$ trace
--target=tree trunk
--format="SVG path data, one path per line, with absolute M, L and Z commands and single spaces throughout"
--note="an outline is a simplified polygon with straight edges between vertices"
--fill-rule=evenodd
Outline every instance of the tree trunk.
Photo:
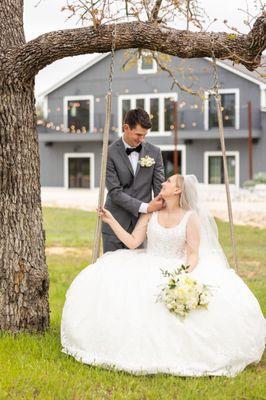
M 23 28 L 23 4 L 22 0 L 1 0 L 0 23 L 0 51 L 1 55 L 0 64 L 0 186 L 0 330 L 16 332 L 21 331 L 44 331 L 49 325 L 49 315 L 48 292 L 49 284 L 47 266 L 46 266 L 40 192 L 39 154 L 38 139 L 36 128 L 36 120 L 34 90 L 34 78 L 23 82 L 12 78 L 12 70 L 7 70 L 5 66 L 9 50 L 25 44 Z
M 0 98 L 0 186 L 1 190 L 0 201 L 0 224 L 1 228 L 0 237 L 0 329 L 14 332 L 23 330 L 36 331 L 44 331 L 49 325 L 48 284 L 48 274 L 45 257 L 44 242 L 44 231 L 42 225 L 42 216 L 40 194 L 38 139 L 36 129 L 36 121 L 34 91 L 34 82 L 32 81 L 19 87 L 18 84 L 2 88 Z

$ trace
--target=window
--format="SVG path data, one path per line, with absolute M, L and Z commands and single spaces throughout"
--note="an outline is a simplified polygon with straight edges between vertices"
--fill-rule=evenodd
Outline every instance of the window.
M 157 64 L 156 62 L 153 58 L 150 52 L 146 51 L 143 51 L 138 61 L 138 73 L 141 74 L 147 74 L 156 73 L 157 71 Z
M 120 130 L 120 134 L 122 134 L 122 127 L 126 112 L 131 109 L 138 107 L 145 109 L 149 114 L 151 118 L 152 123 L 152 127 L 150 131 L 151 134 L 160 135 L 171 134 L 171 130 L 173 129 L 173 103 L 177 98 L 177 93 L 170 93 L 168 94 L 156 94 L 134 95 L 125 95 L 119 96 L 118 103 L 118 110 L 119 114 L 118 118 Z
M 94 153 L 65 153 L 64 158 L 64 172 L 65 188 L 94 188 Z
M 221 152 L 205 152 L 205 159 L 204 172 L 205 178 L 204 180 L 206 184 L 225 184 L 223 161 Z M 227 165 L 229 180 L 229 184 L 239 185 L 239 152 L 227 152 Z
M 71 133 L 87 133 L 93 131 L 93 96 L 71 96 L 64 98 L 64 122 L 65 130 Z
M 223 123 L 224 127 L 231 127 L 239 130 L 239 89 L 221 89 L 219 91 L 221 98 L 221 104 L 223 109 L 222 113 L 223 119 Z M 218 121 L 216 107 L 216 102 L 214 97 L 211 93 L 206 93 L 207 98 L 205 101 L 205 122 L 204 120 L 205 130 L 213 128 L 218 128 Z
M 165 177 L 167 178 L 174 174 L 174 145 L 159 145 L 160 148 L 162 152 L 162 155 L 164 167 Z M 186 146 L 184 145 L 178 145 L 177 149 L 178 151 L 178 173 L 182 174 L 186 174 Z

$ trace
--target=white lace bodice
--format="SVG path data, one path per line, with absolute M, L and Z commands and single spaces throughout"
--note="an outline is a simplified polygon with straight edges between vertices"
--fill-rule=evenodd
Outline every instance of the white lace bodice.
M 151 217 L 148 225 L 147 234 L 148 241 L 147 242 L 147 253 L 151 254 L 165 257 L 170 258 L 183 258 L 185 255 L 186 229 L 187 222 L 190 215 L 191 215 L 192 211 L 187 211 L 178 225 L 170 228 L 166 228 L 159 224 L 158 219 L 158 213 L 154 212 Z

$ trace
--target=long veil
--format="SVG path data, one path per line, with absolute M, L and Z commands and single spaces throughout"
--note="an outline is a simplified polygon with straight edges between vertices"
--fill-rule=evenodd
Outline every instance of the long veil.
M 200 247 L 199 251 L 200 257 L 207 255 L 215 255 L 223 259 L 224 263 L 227 268 L 230 268 L 226 257 L 218 238 L 218 230 L 217 225 L 213 217 L 207 208 L 203 201 L 202 195 L 200 191 L 200 186 L 198 181 L 195 175 L 185 175 L 184 178 L 183 190 L 181 196 L 180 202 L 181 207 L 187 209 L 195 211 L 199 218 L 200 228 Z

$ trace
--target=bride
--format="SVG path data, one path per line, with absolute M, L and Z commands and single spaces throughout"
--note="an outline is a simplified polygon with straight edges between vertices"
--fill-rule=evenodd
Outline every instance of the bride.
M 135 374 L 147 374 L 164 373 L 182 376 L 222 375 L 232 377 L 241 371 L 250 363 L 260 361 L 265 347 L 266 324 L 258 302 L 247 286 L 229 265 L 218 240 L 216 224 L 200 204 L 197 179 L 192 175 L 185 176 L 175 175 L 162 184 L 161 196 L 164 200 L 165 206 L 161 211 L 141 216 L 132 234 L 127 233 L 107 210 L 103 209 L 100 213 L 104 222 L 108 223 L 116 235 L 129 248 L 106 253 L 94 264 L 81 271 L 74 280 L 67 292 L 62 317 L 61 331 L 62 351 L 72 356 L 82 363 L 122 370 Z M 161 270 L 173 271 L 182 264 L 189 265 L 188 274 L 195 279 L 212 287 L 212 295 L 207 309 L 192 310 L 185 319 L 170 313 L 165 305 L 156 301 L 161 286 L 165 279 Z M 147 239 L 146 249 L 137 249 Z

